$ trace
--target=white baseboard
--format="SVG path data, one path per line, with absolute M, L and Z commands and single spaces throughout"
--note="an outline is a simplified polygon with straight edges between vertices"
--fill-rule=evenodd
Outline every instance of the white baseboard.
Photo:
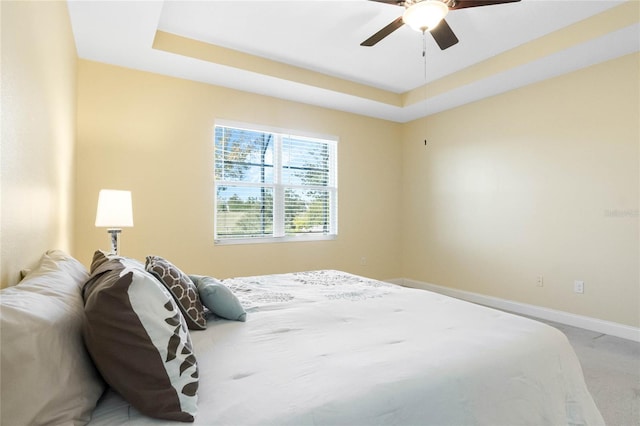
M 466 291 L 408 279 L 399 278 L 387 281 L 402 286 L 428 290 L 478 304 L 533 317 L 568 325 L 585 329 L 633 341 L 640 342 L 640 328 L 570 313 L 552 309 L 508 300 Z

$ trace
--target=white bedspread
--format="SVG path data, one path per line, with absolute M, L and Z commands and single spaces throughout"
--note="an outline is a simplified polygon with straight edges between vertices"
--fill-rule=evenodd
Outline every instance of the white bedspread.
M 409 289 L 336 271 L 311 272 L 232 279 L 224 281 L 238 296 L 248 312 L 247 323 L 210 319 L 207 331 L 191 331 L 200 370 L 200 382 L 197 425 L 598 425 L 605 424 L 586 388 L 579 363 L 565 336 L 554 328 L 537 322 L 423 290 Z M 150 424 L 172 424 L 142 416 L 114 393 L 108 393 L 95 411 L 91 425 Z

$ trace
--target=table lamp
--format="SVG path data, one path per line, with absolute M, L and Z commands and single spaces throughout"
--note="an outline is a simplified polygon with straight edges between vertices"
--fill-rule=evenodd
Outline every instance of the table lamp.
M 99 195 L 95 225 L 97 227 L 108 227 L 107 231 L 111 236 L 111 252 L 117 255 L 119 254 L 119 235 L 122 227 L 133 227 L 133 220 L 131 191 L 101 189 Z

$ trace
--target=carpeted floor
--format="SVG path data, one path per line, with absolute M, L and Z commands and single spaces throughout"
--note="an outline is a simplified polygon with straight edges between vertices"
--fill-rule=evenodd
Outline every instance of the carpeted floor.
M 587 385 L 608 426 L 640 426 L 640 343 L 635 342 L 561 324 L 543 321 L 561 330 L 567 336 L 580 360 Z

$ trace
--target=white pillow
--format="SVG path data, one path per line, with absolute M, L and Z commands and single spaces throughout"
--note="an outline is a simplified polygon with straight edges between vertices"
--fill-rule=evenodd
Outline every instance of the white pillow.
M 0 425 L 84 424 L 90 420 L 91 413 L 105 387 L 84 347 L 81 331 L 84 319 L 84 306 L 81 289 L 88 276 L 86 269 L 81 263 L 63 252 L 55 250 L 44 254 L 37 268 L 33 270 L 17 285 L 0 291 L 0 325 L 1 329 L 0 394 Z

